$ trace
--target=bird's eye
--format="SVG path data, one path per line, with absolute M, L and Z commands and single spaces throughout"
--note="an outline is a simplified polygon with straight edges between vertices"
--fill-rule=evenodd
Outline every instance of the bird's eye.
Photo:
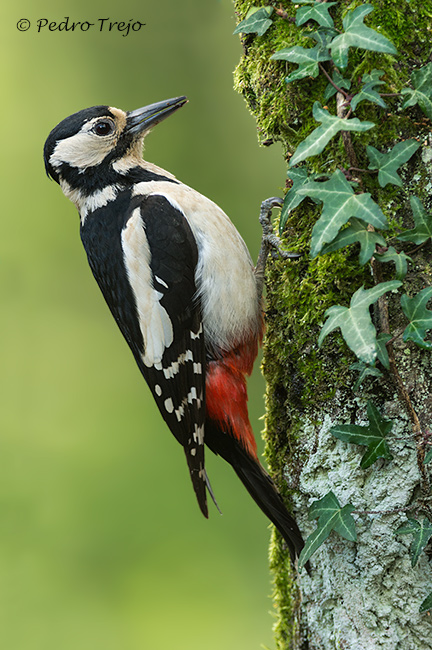
M 114 126 L 112 122 L 108 120 L 104 120 L 99 122 L 93 127 L 93 129 L 94 133 L 99 136 L 105 136 L 111 134 L 114 130 Z

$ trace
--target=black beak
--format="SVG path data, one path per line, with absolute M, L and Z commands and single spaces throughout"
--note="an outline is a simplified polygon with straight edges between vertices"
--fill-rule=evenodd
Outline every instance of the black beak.
M 185 96 L 181 96 L 156 103 L 147 106 L 127 113 L 126 131 L 135 135 L 143 133 L 157 124 L 173 113 L 188 101 Z

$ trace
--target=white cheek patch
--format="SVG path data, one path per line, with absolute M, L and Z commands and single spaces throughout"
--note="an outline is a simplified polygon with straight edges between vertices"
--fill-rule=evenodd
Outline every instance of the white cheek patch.
M 129 281 L 135 297 L 140 327 L 144 342 L 144 352 L 142 356 L 144 364 L 148 367 L 154 366 L 162 368 L 161 364 L 163 353 L 173 342 L 173 327 L 167 312 L 160 303 L 161 294 L 153 289 L 150 265 L 150 250 L 141 218 L 140 208 L 136 208 L 132 214 L 121 234 L 124 259 Z
M 73 167 L 85 170 L 86 168 L 99 165 L 113 148 L 115 145 L 115 136 L 107 137 L 101 137 L 96 135 L 88 130 L 88 124 L 79 133 L 64 139 L 58 141 L 52 154 L 49 161 L 53 168 L 57 169 L 61 167 L 62 163 L 66 163 Z

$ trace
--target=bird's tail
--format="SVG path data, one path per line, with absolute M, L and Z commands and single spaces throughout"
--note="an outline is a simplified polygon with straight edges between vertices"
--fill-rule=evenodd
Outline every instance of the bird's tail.
M 231 465 L 251 496 L 263 512 L 276 527 L 287 543 L 292 560 L 294 564 L 304 545 L 303 538 L 295 520 L 288 511 L 274 483 L 271 478 L 260 464 L 257 458 L 253 458 L 242 446 L 239 441 L 220 429 L 219 424 L 211 420 L 206 420 L 206 444 L 213 452 L 223 457 Z

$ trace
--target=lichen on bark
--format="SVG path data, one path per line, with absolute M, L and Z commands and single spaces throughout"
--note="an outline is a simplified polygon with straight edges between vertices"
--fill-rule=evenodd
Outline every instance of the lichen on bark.
M 312 259 L 308 255 L 312 227 L 318 217 L 319 207 L 306 201 L 291 214 L 283 236 L 287 247 L 305 254 L 300 261 L 270 260 L 267 273 L 267 332 L 264 347 L 263 371 L 267 382 L 265 439 L 268 465 L 283 495 L 291 502 L 306 537 L 316 526 L 305 517 L 309 504 L 333 489 L 342 505 L 351 501 L 359 512 L 392 511 L 384 515 L 356 514 L 359 542 L 352 544 L 333 534 L 311 560 L 314 568 L 311 578 L 302 575 L 299 581 L 291 572 L 288 553 L 280 536 L 274 531 L 270 552 L 277 617 L 275 632 L 278 649 L 326 650 L 331 648 L 421 650 L 431 647 L 432 617 L 418 612 L 419 604 L 432 589 L 432 570 L 425 553 L 416 569 L 411 569 L 408 551 L 409 539 L 397 538 L 394 533 L 406 517 L 405 507 L 414 503 L 422 488 L 412 421 L 391 373 L 384 372 L 382 378 L 365 381 L 357 393 L 353 388 L 356 379 L 349 367 L 355 359 L 337 333 L 330 335 L 320 350 L 316 343 L 326 308 L 334 304 L 346 305 L 358 286 L 372 287 L 374 280 L 370 265 L 359 266 L 356 246 Z M 286 17 L 273 15 L 273 26 L 261 37 L 254 34 L 241 36 L 244 54 L 235 72 L 235 84 L 257 121 L 258 140 L 263 143 L 281 142 L 286 162 L 299 144 L 315 127 L 311 105 L 322 96 L 328 81 L 322 76 L 286 85 L 285 78 L 295 66 L 269 57 L 282 47 L 311 43 L 294 23 L 295 5 L 286 0 L 274 7 Z M 402 112 L 400 98 L 389 98 L 387 111 L 364 101 L 355 116 L 375 122 L 379 127 L 353 138 L 360 168 L 367 168 L 366 143 L 385 151 L 399 141 L 415 136 L 423 147 L 402 170 L 403 187 L 380 187 L 375 176 L 363 174 L 364 191 L 371 192 L 390 222 L 390 234 L 413 225 L 408 196 L 414 192 L 431 209 L 432 126 L 418 108 Z M 432 24 L 432 0 L 372 0 L 374 10 L 364 22 L 390 39 L 400 53 L 395 59 L 380 53 L 350 50 L 350 74 L 355 79 L 374 68 L 385 71 L 386 92 L 397 93 L 408 84 L 411 71 L 429 61 Z M 390 439 L 393 461 L 378 461 L 368 470 L 360 469 L 361 448 L 337 440 L 328 432 L 335 423 L 365 424 L 368 398 L 394 424 Z M 432 416 L 432 371 L 430 354 L 399 338 L 394 343 L 395 360 L 402 382 L 424 429 L 429 426 Z M 403 289 L 411 295 L 432 282 L 431 242 L 415 253 Z M 329 172 L 348 165 L 342 139 L 336 137 L 323 153 L 309 160 L 311 171 Z M 390 295 L 389 304 L 392 333 L 399 332 L 407 325 L 398 301 Z M 343 0 L 331 9 L 337 28 L 341 28 L 344 14 L 362 3 Z M 251 6 L 268 6 L 264 0 L 246 1 L 234 1 L 238 21 L 243 20 Z M 389 264 L 381 267 L 385 280 L 391 271 Z M 334 100 L 328 102 L 330 112 L 335 113 Z M 379 330 L 379 313 L 373 319 Z M 282 185 L 285 179 L 275 179 L 277 185 Z

